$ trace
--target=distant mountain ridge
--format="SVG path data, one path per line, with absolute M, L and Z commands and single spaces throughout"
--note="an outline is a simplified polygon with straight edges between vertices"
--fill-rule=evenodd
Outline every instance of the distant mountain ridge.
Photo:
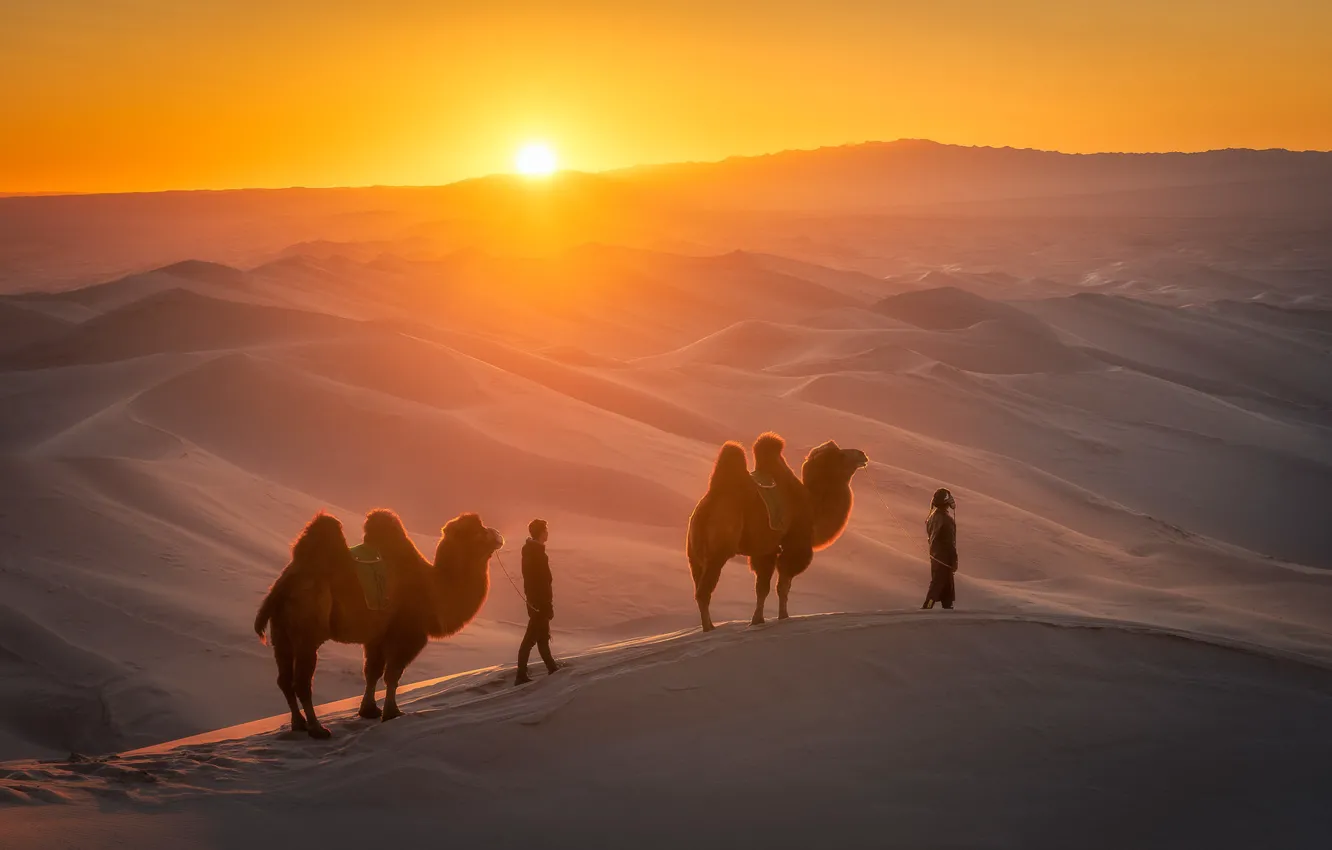
M 1142 192 L 1177 187 L 1296 184 L 1288 187 L 1310 201 L 1332 181 L 1332 152 L 1310 151 L 1227 149 L 1193 153 L 1106 153 L 1076 154 L 1007 147 L 971 147 L 920 140 L 902 140 L 789 151 L 710 162 L 641 166 L 618 171 L 615 175 L 705 206 L 828 212 L 862 212 L 999 200 Z

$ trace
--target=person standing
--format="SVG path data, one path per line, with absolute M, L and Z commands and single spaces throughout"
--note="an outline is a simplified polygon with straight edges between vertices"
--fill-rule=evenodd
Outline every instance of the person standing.
M 958 557 L 956 545 L 956 521 L 952 512 L 955 508 L 955 499 L 947 488 L 940 488 L 933 495 L 930 512 L 926 521 L 926 529 L 930 554 L 931 580 L 922 609 L 931 609 L 937 601 L 944 609 L 953 609 L 955 600 L 955 583 L 954 576 L 958 567 Z
M 522 574 L 529 621 L 520 646 L 515 686 L 531 682 L 527 669 L 531 649 L 536 646 L 549 674 L 553 673 L 561 667 L 553 658 L 550 648 L 550 622 L 553 618 L 553 578 L 545 545 L 549 534 L 547 524 L 543 519 L 534 519 L 529 525 L 529 537 L 522 548 Z

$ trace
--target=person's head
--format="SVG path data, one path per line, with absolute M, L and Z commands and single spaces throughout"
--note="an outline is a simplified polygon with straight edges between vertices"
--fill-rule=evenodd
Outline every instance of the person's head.
M 931 503 L 931 507 L 937 509 L 955 508 L 955 500 L 951 491 L 946 488 L 939 488 L 933 495 Z
M 530 538 L 538 542 L 542 543 L 546 542 L 548 535 L 548 527 L 546 521 L 538 518 L 531 521 L 529 525 L 529 534 Z

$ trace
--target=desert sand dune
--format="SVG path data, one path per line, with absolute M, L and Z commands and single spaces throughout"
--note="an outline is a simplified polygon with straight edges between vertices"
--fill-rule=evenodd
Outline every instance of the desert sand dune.
M 0 301 L 0 352 L 23 348 L 27 346 L 50 340 L 63 334 L 68 326 L 66 322 L 20 304 L 7 301 Z
M 49 314 L 70 320 L 81 321 L 113 311 L 158 294 L 174 290 L 182 290 L 210 297 L 247 301 L 259 300 L 251 291 L 244 271 L 220 264 L 198 261 L 183 261 L 104 283 L 56 292 L 35 291 L 11 296 L 14 301 Z
M 1267 304 L 1257 300 L 1245 301 L 1218 300 L 1199 305 L 1193 309 L 1220 317 L 1258 332 L 1288 339 L 1292 336 L 1309 344 L 1316 350 L 1332 350 L 1332 310 L 1296 306 Z
M 729 326 L 675 351 L 636 361 L 643 366 L 678 366 L 690 363 L 711 363 L 752 371 L 780 368 L 798 361 L 821 357 L 830 359 L 862 352 L 886 336 L 870 330 L 824 329 L 779 324 L 757 320 L 746 320 Z
M 9 764 L 0 789 L 31 806 L 11 811 L 10 834 L 102 847 L 122 838 L 223 848 L 251 846 L 257 829 L 267 841 L 297 839 L 331 847 L 353 847 L 372 811 L 376 836 L 394 841 L 447 828 L 450 839 L 519 847 L 556 828 L 563 838 L 590 846 L 675 846 L 697 839 L 693 825 L 706 817 L 710 838 L 796 847 L 833 833 L 843 841 L 936 842 L 999 847 L 1122 846 L 1149 832 L 1155 840 L 1231 848 L 1278 839 L 1283 846 L 1316 848 L 1328 824 L 1321 793 L 1331 753 L 1321 733 L 1332 688 L 1328 668 L 1234 645 L 1095 619 L 864 614 L 804 618 L 755 630 L 729 624 L 713 635 L 671 634 L 612 645 L 576 659 L 573 668 L 518 692 L 493 668 L 424 684 L 406 695 L 407 719 L 385 726 L 355 720 L 349 704 L 328 706 L 336 739 L 325 745 L 275 734 L 280 717 L 106 761 Z M 941 794 L 965 817 L 940 819 L 932 806 Z M 510 806 L 516 794 L 529 800 L 518 817 Z M 758 729 L 764 746 L 748 745 Z
M 1216 396 L 1230 393 L 1276 404 L 1313 405 L 1325 410 L 1330 402 L 1326 360 L 1318 349 L 1296 336 L 1261 335 L 1195 310 L 1181 310 L 1117 296 L 1080 295 L 1070 298 L 1031 302 L 1024 307 L 1080 342 L 1103 352 L 1116 362 L 1179 377 L 1183 382 L 1199 381 Z
M 1041 322 L 1032 320 L 1030 316 L 1011 306 L 990 300 L 955 286 L 948 285 L 901 293 L 881 300 L 874 304 L 872 309 L 917 327 L 929 330 L 962 330 L 986 321 L 1019 324 L 1041 333 L 1052 333 Z M 928 275 L 926 281 L 934 282 Z
M 911 606 L 919 592 L 919 495 L 948 480 L 972 501 L 970 595 L 987 606 L 1113 615 L 1124 610 L 1156 623 L 1317 648 L 1327 638 L 1318 610 L 1329 592 L 1319 573 L 1294 572 L 1218 541 L 1309 564 L 1325 564 L 1317 495 L 1328 492 L 1326 440 L 1308 418 L 1253 413 L 1188 384 L 1229 387 L 1220 371 L 1197 375 L 1243 325 L 1156 308 L 1099 313 L 1100 301 L 1041 302 L 1076 349 L 1012 306 L 954 289 L 889 297 L 903 317 L 880 316 L 797 284 L 777 312 L 796 321 L 725 320 L 762 301 L 772 277 L 751 272 L 755 257 L 676 258 L 595 248 L 561 261 L 602 276 L 602 292 L 627 292 L 645 280 L 682 280 L 720 312 L 659 312 L 654 321 L 683 346 L 625 362 L 589 338 L 580 363 L 543 356 L 469 326 L 471 314 L 415 312 L 413 322 L 350 322 L 315 313 L 220 301 L 175 288 L 86 321 L 40 359 L 10 364 L 0 380 L 13 411 L 3 422 L 16 503 L 5 527 L 23 528 L 13 552 L 41 551 L 16 568 L 17 598 L 73 615 L 56 639 L 104 654 L 127 685 L 110 697 L 113 725 L 90 733 L 79 711 L 53 704 L 41 729 L 25 726 L 11 753 L 115 749 L 261 713 L 272 685 L 244 626 L 255 600 L 282 561 L 282 544 L 314 509 L 326 505 L 350 519 L 379 503 L 396 506 L 423 538 L 459 509 L 481 509 L 512 530 L 543 514 L 567 535 L 553 545 L 566 566 L 557 628 L 569 648 L 689 622 L 679 550 L 684 518 L 719 441 L 780 426 L 800 453 L 833 434 L 879 459 L 838 556 L 817 563 L 797 593 L 797 610 L 818 610 L 872 597 Z M 422 658 L 422 676 L 507 658 L 522 605 L 497 575 L 494 597 L 473 630 Z M 433 264 L 411 263 L 370 279 L 346 265 L 336 313 L 384 319 L 406 311 L 375 297 L 375 287 L 406 279 L 399 306 L 435 283 L 409 276 Z M 1146 354 L 1190 377 L 1186 385 L 1103 364 L 1096 344 L 1111 348 L 1122 325 L 1125 337 L 1165 338 Z M 319 292 L 303 265 L 288 284 L 282 266 L 245 274 L 272 303 L 309 303 Z M 357 659 L 334 648 L 325 664 L 321 688 L 355 690 Z M 718 609 L 734 617 L 750 593 L 744 570 L 730 570 L 717 591 Z M 1265 341 L 1273 367 L 1307 355 L 1317 341 Z M 519 335 L 557 349 L 570 331 L 533 321 Z M 612 337 L 632 334 L 639 317 L 618 315 L 605 325 Z M 137 621 L 108 642 L 110 609 Z M 17 674 L 9 679 L 15 696 L 45 690 Z M 93 578 L 76 600 L 56 591 Z M 1287 507 L 1280 497 L 1294 486 L 1308 497 Z M 1073 336 L 1083 326 L 1108 329 L 1092 339 Z M 127 572 L 125 564 L 170 565 Z M 1189 530 L 1177 533 L 1144 513 Z
M 404 519 L 416 527 L 461 513 L 469 503 L 477 510 L 504 500 L 509 514 L 553 504 L 612 520 L 650 523 L 679 513 L 685 506 L 673 495 L 644 478 L 546 458 L 497 441 L 465 420 L 433 407 L 411 416 L 378 393 L 302 376 L 275 363 L 238 353 L 218 359 L 139 396 L 133 407 L 144 420 L 274 481 L 322 492 L 335 504 L 359 503 L 388 504 L 395 494 L 413 504 L 435 506 L 429 516 L 417 510 L 404 511 Z M 247 403 L 245 424 L 230 420 L 230 405 L 238 399 Z M 319 457 L 335 461 L 316 471 L 310 463 Z
M 61 337 L 32 345 L 5 356 L 3 363 L 11 368 L 28 369 L 98 363 L 166 353 L 217 350 L 352 333 L 356 323 L 319 313 L 302 312 L 219 300 L 180 289 L 170 289 L 143 298 L 72 327 Z
M 1200 409 L 1195 393 L 1125 372 L 1060 379 L 1055 377 L 991 378 L 941 366 L 928 374 L 856 374 L 819 376 L 799 390 L 800 398 L 873 418 L 956 445 L 999 454 L 1052 473 L 1133 508 L 1214 537 L 1305 563 L 1328 564 L 1317 494 L 1327 492 L 1330 468 L 1327 441 L 1318 430 L 1276 425 L 1214 401 Z M 1207 408 L 1216 410 L 1214 421 L 1234 423 L 1233 430 L 1220 429 L 1208 437 L 1209 426 L 1192 424 L 1211 416 Z M 1133 405 L 1134 395 L 1155 393 L 1154 406 Z M 1076 381 L 1083 389 L 1062 394 L 1060 389 Z M 1201 469 L 1193 458 L 1202 451 L 1209 459 Z

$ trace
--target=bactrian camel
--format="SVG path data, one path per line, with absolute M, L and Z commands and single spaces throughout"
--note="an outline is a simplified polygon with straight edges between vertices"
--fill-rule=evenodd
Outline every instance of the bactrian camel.
M 489 585 L 488 563 L 492 554 L 504 545 L 501 534 L 485 526 L 476 514 L 462 514 L 444 525 L 433 565 L 421 555 L 395 513 L 380 509 L 366 515 L 363 541 L 379 553 L 387 575 L 387 598 L 379 609 L 371 609 L 356 572 L 357 566 L 337 518 L 321 512 L 310 521 L 292 547 L 292 558 L 262 602 L 253 627 L 262 639 L 269 625 L 278 673 L 277 683 L 288 703 L 293 730 L 303 730 L 316 739 L 331 736 L 315 715 L 312 687 L 319 647 L 327 640 L 365 646 L 365 692 L 359 711 L 361 717 L 389 720 L 401 715 L 395 694 L 404 671 L 431 639 L 455 635 L 476 616 L 487 596 Z M 382 712 L 376 704 L 375 690 L 382 675 L 387 691 Z
M 722 446 L 715 463 L 707 492 L 698 503 L 689 521 L 686 549 L 703 631 L 713 630 L 709 604 L 724 564 L 735 555 L 746 555 L 755 577 L 756 605 L 751 624 L 764 623 L 764 605 L 776 572 L 780 619 L 788 618 L 788 597 L 792 581 L 811 564 L 814 552 L 832 544 L 847 526 L 853 505 L 852 476 L 869 462 L 864 451 L 841 448 L 832 440 L 813 449 L 805 460 L 798 478 L 783 458 L 784 440 L 769 432 L 754 443 L 755 474 L 771 485 L 780 518 L 777 529 L 758 485 L 749 471 L 744 447 L 732 441 Z

